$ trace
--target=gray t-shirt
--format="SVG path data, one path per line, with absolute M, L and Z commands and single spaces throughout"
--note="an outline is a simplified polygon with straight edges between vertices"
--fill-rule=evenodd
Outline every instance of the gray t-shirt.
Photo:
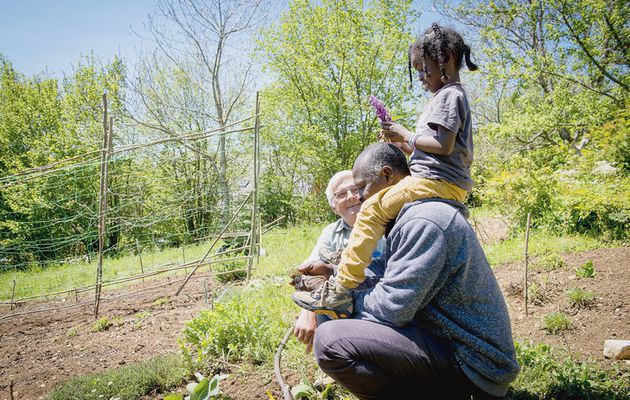
M 467 191 L 472 190 L 473 182 L 470 177 L 470 169 L 473 159 L 473 148 L 471 114 L 469 105 L 465 91 L 459 83 L 454 83 L 445 86 L 436 92 L 434 96 L 424 108 L 417 122 L 416 133 L 423 135 L 432 136 L 436 134 L 438 124 L 456 134 L 456 138 L 454 148 L 451 154 L 447 156 L 443 156 L 427 153 L 416 148 L 412 155 L 410 162 L 411 175 L 429 179 L 440 179 L 450 182 Z

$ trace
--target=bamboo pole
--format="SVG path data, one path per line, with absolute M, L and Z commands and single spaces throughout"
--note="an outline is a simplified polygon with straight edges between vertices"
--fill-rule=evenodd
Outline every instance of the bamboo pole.
M 110 152 L 109 147 L 111 140 L 111 126 L 108 127 L 108 123 L 112 120 L 108 121 L 107 104 L 107 94 L 103 93 L 103 144 L 101 162 L 99 197 L 99 241 L 98 245 L 99 249 L 97 270 L 96 275 L 96 283 L 94 307 L 94 317 L 97 319 L 100 300 L 102 277 L 103 255 L 106 229 L 105 225 L 106 221 L 107 197 L 107 185 L 108 161 Z
M 204 256 L 201 260 L 203 263 L 214 247 L 215 245 L 235 219 L 236 217 L 244 206 L 249 200 L 252 195 L 252 191 L 250 193 L 234 214 L 230 220 L 221 231 L 218 236 L 217 236 Z M 200 264 L 197 264 L 177 291 L 176 290 L 175 296 L 179 295 L 181 291 L 187 283 L 190 278 L 196 271 L 199 268 Z
M 525 314 L 527 318 L 528 314 L 528 245 L 529 237 L 530 221 L 531 213 L 528 213 L 527 218 L 526 230 L 525 241 L 524 262 L 525 266 L 524 271 L 524 290 L 525 310 Z
M 253 151 L 253 181 L 254 185 L 252 200 L 251 228 L 250 245 L 250 250 L 249 254 L 251 258 L 248 262 L 248 269 L 246 282 L 251 281 L 251 271 L 254 259 L 254 253 L 257 249 L 256 245 L 257 227 L 257 202 L 258 180 L 258 169 L 257 165 L 258 159 L 257 154 L 259 127 L 259 115 L 260 107 L 259 94 L 257 91 L 256 96 L 254 130 Z

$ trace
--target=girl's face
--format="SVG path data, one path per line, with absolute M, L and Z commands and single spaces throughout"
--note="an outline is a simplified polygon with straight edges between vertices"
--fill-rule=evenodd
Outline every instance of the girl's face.
M 443 86 L 439 65 L 427 55 L 425 61 L 427 64 L 427 70 L 428 74 L 425 74 L 424 69 L 424 65 L 420 55 L 417 51 L 412 53 L 411 62 L 413 67 L 419 74 L 419 78 L 422 84 L 424 90 L 434 93 L 438 91 Z

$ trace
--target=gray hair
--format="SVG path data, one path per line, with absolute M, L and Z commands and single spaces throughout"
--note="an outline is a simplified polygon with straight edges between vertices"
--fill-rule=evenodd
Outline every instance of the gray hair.
M 326 195 L 328 202 L 331 207 L 334 207 L 334 187 L 338 184 L 340 180 L 348 176 L 352 177 L 352 170 L 342 170 L 333 175 L 330 180 L 326 188 Z

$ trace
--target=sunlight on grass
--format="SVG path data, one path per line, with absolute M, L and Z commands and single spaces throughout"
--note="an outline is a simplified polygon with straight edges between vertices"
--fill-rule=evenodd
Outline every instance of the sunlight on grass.
M 544 231 L 534 231 L 530 233 L 528 251 L 529 257 L 554 253 L 564 253 L 577 252 L 600 248 L 611 247 L 616 244 L 603 242 L 595 238 L 585 236 L 573 235 L 564 235 L 560 236 Z M 501 264 L 523 260 L 524 256 L 524 237 L 514 237 L 507 240 L 490 244 L 484 246 L 484 250 L 487 256 L 491 266 L 495 267 Z

